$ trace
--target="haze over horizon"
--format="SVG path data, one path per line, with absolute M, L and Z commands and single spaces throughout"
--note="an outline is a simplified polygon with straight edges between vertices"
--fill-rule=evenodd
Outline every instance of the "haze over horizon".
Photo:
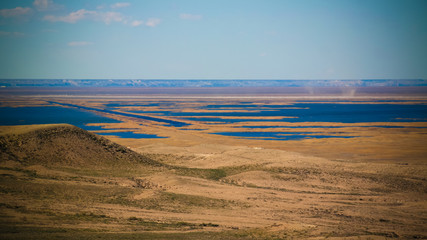
M 427 79 L 427 0 L 353 0 L 341 1 L 337 0 L 267 1 L 255 0 L 213 1 L 179 0 L 106 1 L 24 0 L 20 1 L 4 0 L 0 2 L 0 79 L 36 78 L 43 79 L 239 79 Z

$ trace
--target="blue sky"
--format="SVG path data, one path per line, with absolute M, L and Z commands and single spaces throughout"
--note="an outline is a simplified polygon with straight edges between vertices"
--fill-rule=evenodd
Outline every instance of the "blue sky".
M 133 1 L 69 0 L 0 0 L 0 78 L 29 78 L 124 79 L 322 79 L 427 78 L 427 0 L 201 0 L 137 0 Z

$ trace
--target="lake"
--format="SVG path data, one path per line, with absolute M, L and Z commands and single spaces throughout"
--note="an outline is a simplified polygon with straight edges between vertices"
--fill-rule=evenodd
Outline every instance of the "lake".
M 211 110 L 208 112 L 195 112 L 163 111 L 156 111 L 151 113 L 163 114 L 165 116 L 171 116 L 193 121 L 216 122 L 226 123 L 249 122 L 320 122 L 349 123 L 372 122 L 422 122 L 427 121 L 427 105 L 419 104 L 373 104 L 359 103 L 355 104 L 351 102 L 347 104 L 343 103 L 298 103 L 291 105 L 262 105 L 258 104 L 254 105 L 249 104 L 217 105 L 209 105 L 199 108 Z M 239 111 L 233 112 L 221 112 L 216 110 L 256 110 L 256 112 L 243 112 Z M 259 117 L 283 117 L 283 119 L 259 119 Z M 248 119 L 227 119 L 222 117 L 248 117 Z M 143 113 L 143 111 L 130 111 L 136 113 Z M 250 119 L 250 117 L 257 117 L 257 119 Z
M 71 124 L 89 131 L 98 130 L 112 130 L 110 129 L 105 129 L 99 126 L 88 126 L 85 124 L 94 123 L 119 123 L 120 121 L 98 115 L 94 113 L 75 108 L 69 108 L 50 106 L 44 107 L 17 107 L 19 108 L 4 107 L 0 108 L 0 125 L 17 125 L 40 124 L 55 124 L 64 123 Z M 112 135 L 124 138 L 164 138 L 153 134 L 145 134 L 129 132 L 110 132 L 106 133 L 98 132 L 95 134 L 104 135 Z
M 214 134 L 226 136 L 230 136 L 247 139 L 260 140 L 278 140 L 282 141 L 287 140 L 298 140 L 316 138 L 316 139 L 327 138 L 353 138 L 354 136 L 329 135 L 323 134 L 325 133 L 313 132 L 219 132 Z M 330 134 L 332 133 L 327 133 Z
M 105 108 L 96 108 L 65 103 L 49 102 L 53 104 L 59 104 L 63 106 L 29 107 L 22 107 L 16 108 L 6 107 L 0 108 L 0 125 L 7 125 L 68 123 L 90 131 L 109 130 L 98 126 L 86 126 L 90 123 L 117 123 L 121 121 L 102 116 L 102 112 L 111 114 L 156 122 L 164 126 L 177 128 L 182 130 L 205 131 L 217 124 L 221 124 L 231 127 L 233 131 L 220 131 L 211 133 L 214 134 L 249 139 L 276 140 L 301 140 L 311 138 L 352 138 L 356 136 L 337 133 L 333 130 L 349 126 L 353 123 L 379 123 L 374 125 L 358 126 L 362 127 L 395 128 L 406 128 L 397 124 L 391 126 L 383 125 L 388 122 L 396 123 L 415 122 L 427 122 L 427 105 L 405 101 L 379 101 L 367 103 L 363 102 L 341 101 L 337 103 L 324 101 L 320 102 L 310 101 L 281 104 L 270 104 L 246 102 L 228 102 L 209 101 L 201 102 L 191 108 L 186 104 L 195 104 L 190 102 L 166 102 L 153 100 L 142 103 L 134 103 L 127 101 L 106 102 Z M 123 138 L 162 138 L 153 134 L 134 133 L 130 130 L 116 132 L 96 132 L 101 135 L 113 135 Z M 320 132 L 286 132 L 286 129 L 274 131 L 275 128 L 288 128 L 292 129 L 305 128 L 319 129 Z M 207 126 L 200 128 L 185 128 L 194 124 L 195 122 Z M 124 107 L 144 107 L 146 111 L 141 111 L 130 110 Z M 327 123 L 346 123 L 349 125 L 339 126 L 327 126 Z M 263 122 L 275 122 L 278 126 L 264 126 Z M 303 126 L 294 126 L 298 123 L 310 123 Z M 251 123 L 244 126 L 237 125 L 244 122 Z M 322 126 L 316 126 L 316 123 L 322 123 Z M 327 129 L 321 132 L 320 129 Z
M 68 108 L 52 106 L 48 106 L 44 107 L 20 107 L 16 108 L 8 107 L 0 107 L 0 125 L 16 125 L 39 124 L 51 124 L 66 123 L 71 124 L 86 130 L 90 130 L 94 127 L 87 126 L 84 124 L 93 123 L 119 123 L 120 121 L 113 119 L 101 116 L 91 112 L 86 111 L 82 111 L 78 109 L 74 108 Z

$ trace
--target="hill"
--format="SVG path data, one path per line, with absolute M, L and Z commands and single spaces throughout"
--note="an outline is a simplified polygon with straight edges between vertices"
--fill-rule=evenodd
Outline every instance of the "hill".
M 189 147 L 181 148 L 155 144 L 136 149 L 139 153 L 91 133 L 70 125 L 53 125 L 7 126 L 0 127 L 0 239 L 326 239 L 376 239 L 393 238 L 416 239 L 427 238 L 425 217 L 427 185 L 425 165 L 401 164 L 362 163 L 342 160 L 332 160 L 279 150 L 203 143 Z
M 39 164 L 45 166 L 66 166 L 81 167 L 111 165 L 117 165 L 125 163 L 123 162 L 145 164 L 153 166 L 160 166 L 160 164 L 127 148 L 112 142 L 107 139 L 74 126 L 66 124 L 56 124 L 52 125 L 39 125 L 11 126 L 0 128 L 0 161 L 16 161 L 24 165 Z

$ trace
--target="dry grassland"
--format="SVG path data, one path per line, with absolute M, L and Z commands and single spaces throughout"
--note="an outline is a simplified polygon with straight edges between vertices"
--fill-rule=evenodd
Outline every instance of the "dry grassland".
M 142 124 L 130 118 L 114 116 L 123 123 L 99 124 L 105 127 L 131 129 L 135 132 L 155 134 L 168 137 L 160 139 L 129 139 L 107 136 L 108 140 L 69 125 L 39 125 L 15 127 L 0 127 L 0 239 L 229 239 L 427 239 L 427 176 L 425 127 L 425 123 L 407 123 L 408 129 L 376 128 L 363 128 L 357 123 L 339 130 L 361 136 L 349 139 L 311 139 L 300 141 L 264 141 L 240 139 L 210 134 L 215 131 L 230 130 L 226 125 L 215 125 L 207 129 L 205 124 L 194 122 L 190 128 L 207 130 L 184 131 L 147 121 Z M 92 104 L 81 100 L 66 100 L 70 103 L 96 106 L 101 99 Z M 250 123 L 240 123 L 235 126 L 244 126 Z M 274 124 L 265 121 L 266 126 Z

